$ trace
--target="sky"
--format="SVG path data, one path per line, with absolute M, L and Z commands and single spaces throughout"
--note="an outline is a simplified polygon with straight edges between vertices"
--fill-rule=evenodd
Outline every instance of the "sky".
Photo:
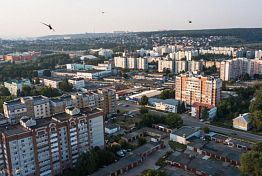
M 39 36 L 52 35 L 93 32 L 134 31 L 146 31 L 167 30 L 184 29 L 188 30 L 195 29 L 234 28 L 262 27 L 262 0 L 0 0 L 0 37 L 35 37 Z M 50 24 L 55 28 L 55 32 L 51 31 L 39 22 L 44 22 Z M 192 20 L 192 24 L 188 24 L 188 20 Z M 100 13 L 104 10 L 104 14 Z

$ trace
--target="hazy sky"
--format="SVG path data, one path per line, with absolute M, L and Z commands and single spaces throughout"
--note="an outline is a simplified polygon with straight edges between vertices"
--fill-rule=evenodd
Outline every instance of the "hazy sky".
M 215 28 L 252 27 L 262 27 L 262 0 L 0 0 L 0 37 L 26 37 L 47 35 L 54 34 L 80 33 L 89 32 L 110 32 L 119 30 L 130 31 L 144 31 L 170 29 L 192 29 Z M 39 22 L 51 23 L 57 32 L 50 31 Z M 188 24 L 188 20 L 193 20 L 192 24 Z M 100 11 L 105 11 L 104 16 Z

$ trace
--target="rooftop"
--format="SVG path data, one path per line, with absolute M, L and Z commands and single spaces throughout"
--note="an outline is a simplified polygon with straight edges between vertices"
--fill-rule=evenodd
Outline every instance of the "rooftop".
M 224 165 L 223 162 L 216 160 L 209 160 L 211 159 L 206 160 L 201 158 L 203 156 L 197 155 L 199 156 L 194 156 L 189 154 L 177 152 L 175 152 L 167 158 L 167 160 L 176 162 L 182 164 L 187 165 L 189 168 L 198 170 L 199 171 L 207 173 L 209 175 L 214 175 L 212 176 L 221 175 L 240 175 L 239 171 L 236 167 L 228 166 Z
M 191 135 L 200 129 L 194 127 L 188 126 L 185 126 L 181 127 L 181 128 L 177 130 L 172 132 L 172 134 L 174 134 L 178 136 L 185 136 L 186 137 Z
M 87 115 L 87 116 L 103 112 L 97 109 L 92 109 L 92 110 L 88 108 L 82 108 L 84 109 L 80 109 L 80 113 L 78 114 L 73 116 L 64 112 L 64 113 L 57 114 L 53 116 L 53 118 L 58 120 L 61 121 L 66 121 L 73 117 L 76 118 L 82 117 Z
M 8 125 L 1 127 L 0 128 L 1 133 L 3 133 L 7 136 L 12 136 L 24 133 L 30 132 L 30 130 L 29 130 L 18 124 L 19 125 Z
M 200 139 L 194 138 L 193 138 L 188 141 L 191 142 L 187 145 L 191 146 L 196 147 L 200 149 L 208 152 L 213 153 L 222 157 L 223 157 L 227 158 L 231 160 L 238 161 L 240 160 L 240 155 L 245 151 L 237 148 L 229 147 L 229 146 L 222 143 L 218 143 L 214 141 L 204 141 Z

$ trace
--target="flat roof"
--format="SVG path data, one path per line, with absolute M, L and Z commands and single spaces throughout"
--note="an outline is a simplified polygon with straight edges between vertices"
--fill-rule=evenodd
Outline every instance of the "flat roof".
M 240 175 L 240 174 L 239 170 L 236 167 L 228 165 L 224 165 L 223 161 L 215 160 L 207 159 L 209 160 L 202 159 L 202 156 L 197 154 L 198 155 L 193 155 L 195 156 L 189 154 L 177 152 L 174 152 L 174 153 L 170 155 L 167 159 L 167 160 L 182 164 L 187 165 L 189 168 L 204 172 L 210 175 Z
M 84 109 L 80 109 L 80 113 L 76 115 L 72 116 L 72 115 L 65 113 L 67 112 L 57 114 L 52 116 L 54 118 L 60 121 L 66 121 L 71 118 L 73 117 L 77 118 L 85 116 L 87 116 L 102 112 L 103 111 L 97 110 L 99 109 L 94 109 L 92 110 L 88 108 L 82 108 Z
M 108 166 L 99 170 L 91 175 L 92 176 L 106 176 L 111 175 L 111 173 L 123 168 L 124 168 L 131 164 L 140 160 L 142 158 L 136 155 L 130 155 L 126 157 L 119 160 L 119 161 Z
M 240 161 L 240 155 L 245 152 L 244 150 L 237 148 L 233 147 L 229 147 L 229 146 L 222 143 L 218 143 L 214 141 L 204 141 L 200 139 L 196 138 L 193 138 L 188 141 L 191 142 L 187 145 L 195 147 L 208 152 L 213 153 L 222 157 L 225 157 L 231 160 L 238 161 Z
M 181 127 L 181 128 L 177 130 L 172 132 L 172 134 L 179 136 L 183 136 L 187 137 L 187 136 L 191 135 L 197 131 L 198 131 L 198 129 L 194 127 L 188 126 L 185 126 Z
M 24 133 L 30 132 L 31 131 L 25 128 L 19 124 L 16 125 L 8 125 L 1 127 L 0 126 L 0 131 L 6 135 L 7 136 L 11 136 L 18 135 Z

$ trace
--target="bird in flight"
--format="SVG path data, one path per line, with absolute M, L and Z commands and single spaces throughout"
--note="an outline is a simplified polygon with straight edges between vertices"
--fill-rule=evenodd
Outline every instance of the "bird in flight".
M 51 24 L 42 23 L 41 21 L 42 24 L 48 27 L 50 28 L 48 29 L 55 31 L 53 27 L 52 28 Z
M 192 22 L 190 19 L 189 21 L 190 25 Z

